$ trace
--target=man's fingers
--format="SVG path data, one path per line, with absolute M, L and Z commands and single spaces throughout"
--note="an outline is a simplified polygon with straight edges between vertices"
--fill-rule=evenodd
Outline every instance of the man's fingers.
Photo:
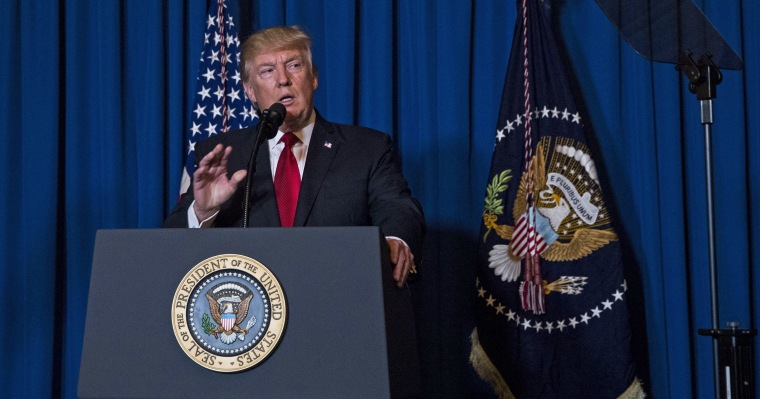
M 392 275 L 399 288 L 403 287 L 410 272 L 415 269 L 414 264 L 414 257 L 409 249 L 402 241 L 395 239 L 386 239 L 389 245 L 391 262 L 394 266 Z
M 212 157 L 209 162 L 208 166 L 210 173 L 217 174 L 219 169 L 225 166 L 226 162 L 226 158 L 225 154 L 231 150 L 231 146 L 224 149 L 222 145 L 218 144 L 211 153 Z
M 225 147 L 221 144 L 217 144 L 212 150 L 201 159 L 193 177 L 193 190 L 195 198 L 195 206 L 196 214 L 207 214 L 218 211 L 218 207 L 223 203 L 228 200 L 235 191 L 240 182 L 244 179 L 247 174 L 247 170 L 242 170 L 238 171 L 228 178 L 227 164 L 232 148 L 231 146 Z
M 218 177 L 227 173 L 226 169 L 229 157 L 232 150 L 232 146 L 225 147 L 221 144 L 218 144 L 207 154 L 200 161 L 194 175 L 194 181 L 202 181 L 204 180 L 210 182 Z
M 243 169 L 241 169 L 233 174 L 230 179 L 230 186 L 232 187 L 233 191 L 237 188 L 238 184 L 245 178 L 247 174 L 247 170 Z
M 223 148 L 222 144 L 218 144 L 212 151 L 207 154 L 201 160 L 199 164 L 199 168 L 204 168 L 210 165 L 219 162 L 214 162 L 215 159 L 218 159 L 223 152 L 222 150 Z
M 232 150 L 232 146 L 227 146 L 221 154 L 221 157 L 219 162 L 219 166 L 226 168 L 229 156 Z M 217 145 L 221 147 L 221 144 Z
M 404 284 L 412 267 L 413 258 L 408 248 L 402 245 L 399 245 L 399 249 L 397 252 L 397 260 L 396 265 L 394 269 L 394 279 L 400 289 Z
M 403 260 L 403 255 L 399 254 L 397 254 L 397 260 L 395 261 L 392 260 L 392 264 L 394 265 L 393 274 L 394 280 L 398 282 L 402 275 L 404 266 L 404 262 L 399 261 L 399 260 Z
M 386 241 L 388 242 L 390 251 L 390 259 L 393 265 L 397 264 L 399 253 L 399 248 L 401 247 L 400 243 L 396 240 L 392 239 L 387 239 Z

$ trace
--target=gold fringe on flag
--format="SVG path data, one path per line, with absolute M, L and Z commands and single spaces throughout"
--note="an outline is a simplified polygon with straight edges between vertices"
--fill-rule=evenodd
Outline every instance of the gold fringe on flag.
M 487 355 L 480 344 L 478 336 L 477 328 L 474 328 L 470 337 L 472 345 L 470 356 L 470 362 L 481 379 L 490 384 L 500 399 L 516 399 L 507 384 Z
M 480 344 L 478 336 L 477 328 L 474 328 L 470 336 L 472 346 L 469 360 L 477 374 L 485 381 L 491 385 L 497 395 L 501 399 L 515 399 L 508 385 L 485 352 Z M 635 377 L 632 383 L 617 399 L 644 399 L 646 396 L 641 381 Z

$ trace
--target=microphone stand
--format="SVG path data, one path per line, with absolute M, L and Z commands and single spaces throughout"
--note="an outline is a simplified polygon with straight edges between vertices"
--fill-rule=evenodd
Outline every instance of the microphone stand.
M 738 329 L 739 322 L 727 322 L 728 329 L 719 329 L 718 284 L 718 274 L 716 258 L 716 242 L 714 216 L 714 199 L 711 143 L 712 139 L 713 109 L 713 100 L 716 96 L 716 87 L 722 80 L 722 74 L 709 53 L 701 56 L 698 63 L 693 60 L 691 53 L 681 53 L 676 69 L 689 79 L 689 90 L 696 95 L 700 103 L 701 122 L 704 128 L 707 200 L 708 249 L 711 309 L 711 329 L 698 329 L 699 335 L 713 337 L 713 354 L 715 389 L 715 398 L 754 398 L 754 345 L 753 338 L 757 333 L 756 329 Z
M 256 170 L 256 160 L 259 149 L 265 139 L 271 139 L 276 136 L 278 129 L 285 119 L 286 109 L 281 103 L 275 103 L 268 109 L 263 110 L 257 128 L 256 138 L 247 168 L 246 184 L 243 205 L 243 219 L 242 228 L 248 228 L 248 217 L 250 205 L 250 195 L 252 178 Z
M 243 221 L 242 228 L 248 228 L 248 216 L 250 205 L 250 194 L 252 181 L 252 177 L 256 170 L 256 160 L 259 149 L 264 139 L 263 135 L 264 117 L 262 117 L 257 127 L 257 130 L 255 142 L 247 167 L 247 172 L 244 198 L 243 205 Z

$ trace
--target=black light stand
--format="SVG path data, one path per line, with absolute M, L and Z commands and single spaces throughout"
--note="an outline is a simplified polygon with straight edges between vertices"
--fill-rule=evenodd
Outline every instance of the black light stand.
M 754 337 L 757 333 L 756 329 L 740 330 L 738 322 L 730 322 L 727 329 L 719 329 L 718 284 L 712 178 L 713 178 L 711 141 L 713 118 L 713 100 L 716 96 L 716 87 L 722 80 L 720 69 L 743 70 L 743 62 L 692 0 L 595 0 L 617 29 L 621 36 L 638 53 L 650 61 L 671 63 L 689 79 L 689 89 L 700 100 L 701 122 L 704 127 L 707 202 L 711 308 L 712 325 L 710 329 L 700 329 L 698 334 L 713 336 L 715 398 L 754 398 Z M 692 57 L 693 53 L 701 55 L 697 62 Z
M 716 96 L 716 87 L 722 80 L 722 75 L 709 54 L 702 55 L 697 63 L 690 53 L 681 53 L 676 69 L 685 74 L 689 81 L 689 90 L 696 95 L 700 103 L 701 122 L 704 128 L 706 190 L 707 194 L 706 203 L 707 209 L 709 273 L 710 277 L 711 329 L 698 329 L 700 335 L 713 337 L 713 357 L 716 398 L 727 399 L 740 398 L 755 399 L 754 366 L 754 337 L 757 333 L 756 329 L 738 329 L 739 322 L 729 322 L 726 329 L 719 329 L 718 284 L 718 277 L 716 257 L 716 245 L 714 215 L 714 199 L 712 163 L 712 147 L 713 100 Z

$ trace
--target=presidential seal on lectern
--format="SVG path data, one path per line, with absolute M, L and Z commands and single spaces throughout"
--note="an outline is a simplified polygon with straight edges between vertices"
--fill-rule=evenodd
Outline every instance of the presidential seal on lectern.
M 227 373 L 243 371 L 258 365 L 273 353 L 282 338 L 287 320 L 287 305 L 284 291 L 274 274 L 260 262 L 246 256 L 234 254 L 224 254 L 205 259 L 190 269 L 181 281 L 173 298 L 171 317 L 175 337 L 186 355 L 201 366 L 214 371 Z

